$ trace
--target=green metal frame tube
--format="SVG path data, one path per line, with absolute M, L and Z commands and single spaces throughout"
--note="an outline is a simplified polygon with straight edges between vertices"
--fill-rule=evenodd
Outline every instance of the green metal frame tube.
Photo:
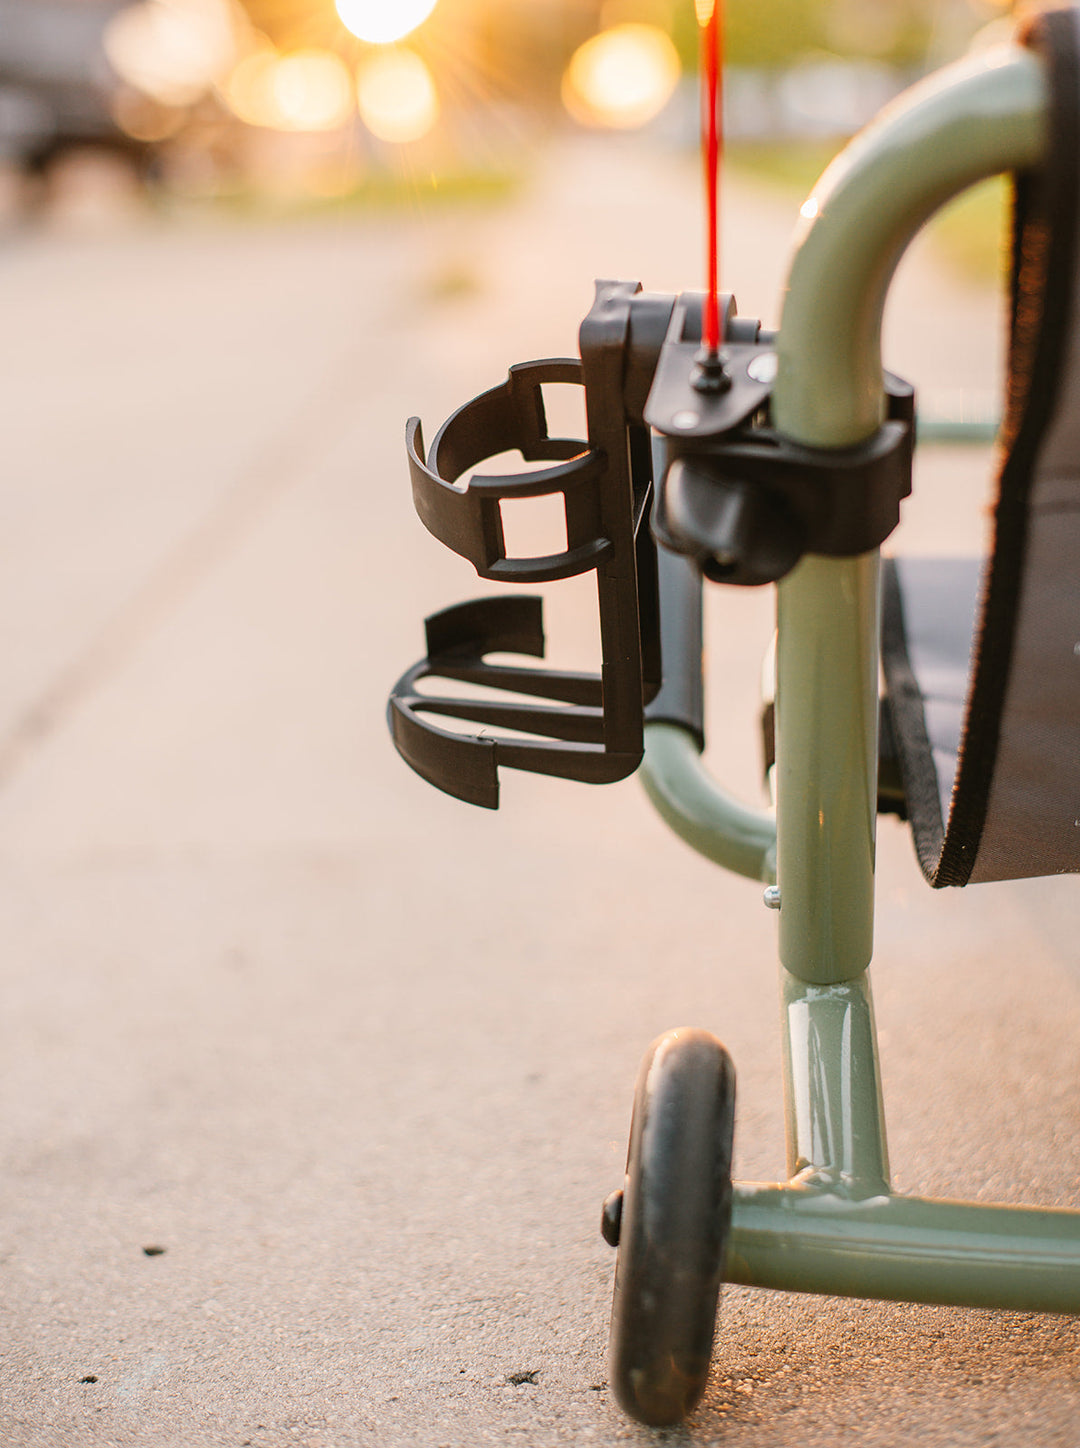
M 778 431 L 800 443 L 831 448 L 857 444 L 876 432 L 883 414 L 881 322 L 889 281 L 910 239 L 936 207 L 979 178 L 1036 162 L 1045 141 L 1045 84 L 1038 61 L 1028 51 L 1006 46 L 944 71 L 908 93 L 842 153 L 803 207 L 803 233 L 793 262 L 777 345 L 779 364 L 772 405 Z M 778 588 L 777 725 L 778 879 L 781 893 L 780 954 L 784 968 L 800 979 L 823 985 L 856 978 L 867 966 L 872 952 L 874 847 L 877 808 L 878 560 L 875 553 L 856 559 L 806 558 Z
M 865 975 L 850 983 L 821 986 L 810 985 L 781 972 L 788 1176 L 853 1197 L 878 1196 L 889 1192 L 889 1166 L 870 979 Z
M 917 427 L 918 442 L 938 445 L 971 446 L 992 444 L 996 439 L 999 429 L 999 422 L 988 418 L 984 420 L 970 420 L 926 417 L 920 416 Z
M 773 812 L 748 808 L 726 793 L 706 771 L 696 739 L 689 731 L 671 723 L 648 724 L 645 733 L 646 751 L 640 774 L 651 802 L 670 828 L 696 851 L 729 870 L 769 884 L 776 879 L 776 826 Z
M 806 558 L 778 588 L 776 725 L 777 867 L 781 896 L 779 951 L 783 967 L 802 980 L 823 984 L 853 979 L 866 970 L 872 955 L 878 757 L 879 559 L 875 552 L 855 559 Z
M 1009 1207 L 895 1196 L 849 1200 L 830 1193 L 773 1185 L 741 1184 L 735 1187 L 733 1218 L 725 1268 L 726 1281 L 785 1290 L 963 1306 L 1080 1314 L 1080 1212 Z
M 865 970 L 871 956 L 877 767 L 879 563 L 876 553 L 845 561 L 807 557 L 780 586 L 777 673 L 777 830 L 785 1076 L 790 1185 L 737 1185 L 725 1273 L 729 1281 L 779 1289 L 932 1303 L 1080 1313 L 1080 1213 L 898 1197 L 891 1194 L 872 1002 Z M 782 434 L 807 445 L 836 448 L 858 443 L 876 431 L 882 417 L 881 317 L 890 278 L 911 236 L 939 204 L 981 177 L 1038 163 L 1045 140 L 1045 83 L 1035 57 L 1007 46 L 943 72 L 894 105 L 833 164 L 802 211 L 807 227 L 793 265 L 778 345 L 779 369 L 772 418 Z M 769 858 L 768 830 L 742 841 L 743 812 L 709 781 L 685 730 L 651 728 L 646 783 L 659 811 L 694 848 L 732 868 L 755 874 Z

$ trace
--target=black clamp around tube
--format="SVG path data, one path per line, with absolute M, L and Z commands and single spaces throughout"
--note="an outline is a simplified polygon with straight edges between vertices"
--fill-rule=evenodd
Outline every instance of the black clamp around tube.
M 664 546 L 693 558 L 709 579 L 753 586 L 779 580 L 808 552 L 836 557 L 854 556 L 878 547 L 898 525 L 901 500 L 910 494 L 914 404 L 913 390 L 898 378 L 886 375 L 887 419 L 869 440 L 851 449 L 816 449 L 785 440 L 769 425 L 769 401 L 777 358 L 768 340 L 727 344 L 711 390 L 694 384 L 702 353 L 689 318 L 681 314 L 681 301 L 674 312 L 644 416 L 663 438 L 664 457 L 653 513 L 653 533 Z

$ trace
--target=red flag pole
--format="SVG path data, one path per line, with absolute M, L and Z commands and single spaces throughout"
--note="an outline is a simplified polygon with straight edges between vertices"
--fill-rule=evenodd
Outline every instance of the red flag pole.
M 707 354 L 715 356 L 721 344 L 719 304 L 719 171 L 723 145 L 723 107 L 722 0 L 694 0 L 700 31 L 702 119 L 702 151 L 705 174 L 707 237 L 707 294 L 703 324 L 703 346 Z

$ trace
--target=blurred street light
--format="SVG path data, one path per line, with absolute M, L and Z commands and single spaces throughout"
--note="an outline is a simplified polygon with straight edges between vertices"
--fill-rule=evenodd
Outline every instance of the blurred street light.
M 435 7 L 437 0 L 335 0 L 337 12 L 342 22 L 351 33 L 362 41 L 379 44 L 392 43 L 402 39 L 427 19 Z
M 654 118 L 670 100 L 681 75 L 681 65 L 675 46 L 664 31 L 655 26 L 638 23 L 624 23 L 605 30 L 584 43 L 572 56 L 563 80 L 562 91 L 564 103 L 573 117 L 583 124 L 625 129 L 639 127 Z
M 345 124 L 354 113 L 351 76 L 344 63 L 332 52 L 310 49 L 281 55 L 271 46 L 265 46 L 244 58 L 234 70 L 222 94 L 232 113 L 246 123 L 264 128 L 286 131 L 318 131 L 335 129 Z
M 354 112 L 351 77 L 344 63 L 330 51 L 306 50 L 281 57 L 274 68 L 271 79 L 273 96 L 279 113 L 281 128 L 311 131 L 335 129 L 346 123 Z
M 223 0 L 143 0 L 116 13 L 105 30 L 103 40 L 106 55 L 117 74 L 140 92 L 167 106 L 184 106 L 197 100 L 232 67 L 237 52 L 231 10 Z
M 421 57 L 408 48 L 394 48 L 376 55 L 360 68 L 357 80 L 357 98 L 361 117 L 368 129 L 381 140 L 397 143 L 419 140 L 431 130 L 439 115 L 438 97 L 430 71 Z

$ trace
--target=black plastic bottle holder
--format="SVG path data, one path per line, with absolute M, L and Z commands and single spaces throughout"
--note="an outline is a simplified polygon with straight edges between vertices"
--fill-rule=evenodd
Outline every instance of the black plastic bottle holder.
M 643 708 L 660 686 L 655 550 L 646 527 L 652 482 L 649 433 L 626 391 L 625 363 L 631 331 L 631 297 L 638 352 L 658 353 L 675 298 L 642 296 L 634 283 L 602 283 L 580 333 L 582 360 L 548 360 L 513 366 L 506 381 L 463 406 L 442 426 L 426 458 L 419 419 L 409 420 L 407 446 L 415 507 L 427 529 L 488 579 L 537 584 L 596 571 L 602 671 L 592 674 L 489 662 L 487 655 L 508 653 L 542 659 L 545 647 L 540 597 L 497 596 L 452 607 L 426 620 L 427 656 L 400 678 L 389 699 L 388 719 L 398 751 L 421 776 L 444 791 L 473 804 L 498 807 L 498 765 L 595 783 L 612 782 L 634 772 L 643 754 Z M 507 557 L 500 505 L 503 501 L 561 494 L 565 511 L 566 551 L 535 558 Z M 542 393 L 544 385 L 570 383 L 585 386 L 588 440 L 549 437 Z M 529 462 L 549 462 L 552 466 L 512 476 L 471 476 L 463 488 L 458 481 L 488 458 L 516 449 Z M 489 697 L 465 699 L 417 689 L 423 679 L 443 679 L 539 700 L 535 704 Z M 459 733 L 438 725 L 439 717 L 512 733 Z
M 722 299 L 725 345 L 707 378 L 702 371 L 700 293 L 675 297 L 642 293 L 638 284 L 603 282 L 580 332 L 581 362 L 562 359 L 513 366 L 506 382 L 461 407 L 442 427 L 426 459 L 419 420 L 408 423 L 407 444 L 415 507 L 426 528 L 488 578 L 536 584 L 596 571 L 602 660 L 599 675 L 490 662 L 493 653 L 544 657 L 541 599 L 535 597 L 499 597 L 458 605 L 426 620 L 428 656 L 403 676 L 390 695 L 388 714 L 395 745 L 407 762 L 429 782 L 467 802 L 497 808 L 499 765 L 597 783 L 622 779 L 642 759 L 645 717 L 680 721 L 701 738 L 700 643 L 678 629 L 700 612 L 700 575 L 748 587 L 778 581 L 807 553 L 851 557 L 879 546 L 898 523 L 900 502 L 910 491 L 914 397 L 908 384 L 886 375 L 887 419 L 868 442 L 843 450 L 817 450 L 787 442 L 771 428 L 772 341 L 753 319 L 737 318 L 732 297 Z M 504 500 L 562 495 L 568 545 L 563 552 L 529 559 L 507 557 L 500 505 Z M 552 438 L 548 432 L 541 388 L 552 383 L 582 384 L 585 391 L 588 440 Z M 511 450 L 550 467 L 514 476 L 463 478 L 485 459 Z M 428 677 L 485 687 L 485 699 L 442 696 L 417 688 Z M 662 573 L 667 654 L 662 682 L 657 550 L 649 531 L 665 549 Z M 498 731 L 463 734 L 438 725 L 439 717 Z M 654 493 L 650 426 L 656 438 L 659 470 Z M 672 568 L 670 552 L 692 561 L 691 572 Z

